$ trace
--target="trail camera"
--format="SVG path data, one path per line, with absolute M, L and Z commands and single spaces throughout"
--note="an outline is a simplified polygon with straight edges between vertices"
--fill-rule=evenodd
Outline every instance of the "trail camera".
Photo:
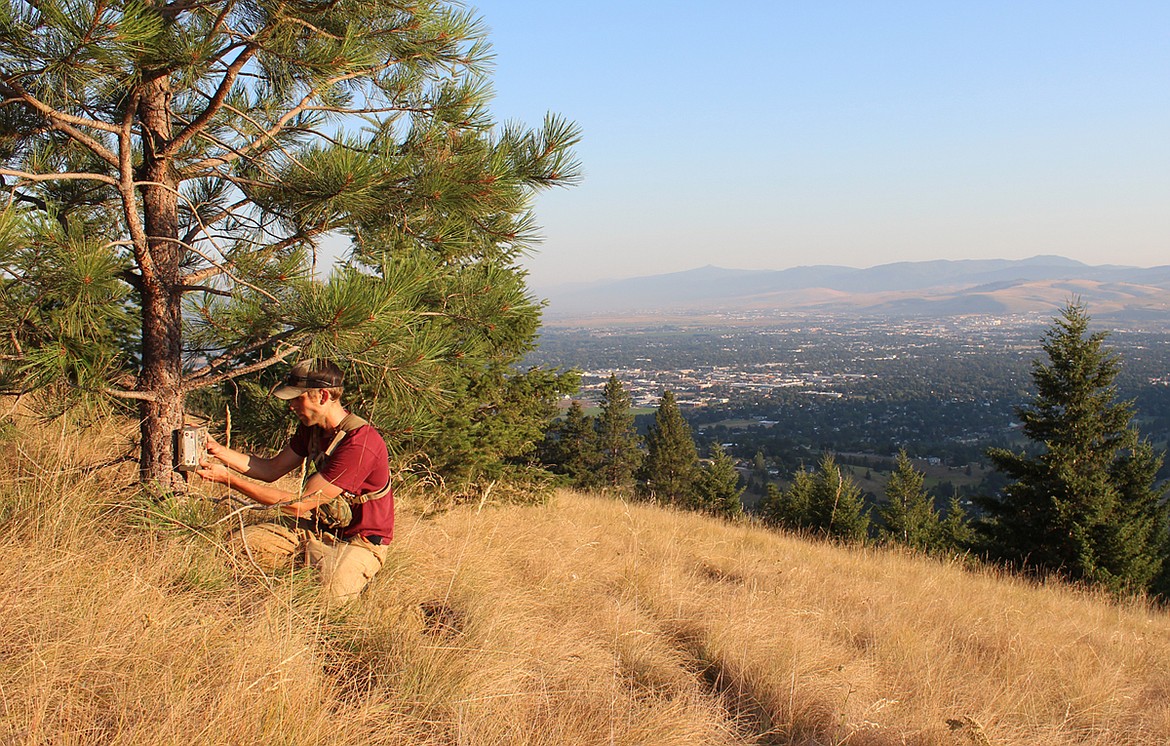
M 201 426 L 187 425 L 178 431 L 177 464 L 178 471 L 195 471 L 206 453 L 206 443 L 208 432 L 207 427 Z

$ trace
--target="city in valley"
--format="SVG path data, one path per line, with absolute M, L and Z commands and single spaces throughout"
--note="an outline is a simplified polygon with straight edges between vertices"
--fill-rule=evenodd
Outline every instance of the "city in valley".
M 642 320 L 638 323 L 546 327 L 529 363 L 580 370 L 582 384 L 577 398 L 587 409 L 601 404 L 605 382 L 615 374 L 642 413 L 652 411 L 665 389 L 673 392 L 701 442 L 726 442 L 734 454 L 746 460 L 759 451 L 784 468 L 820 451 L 888 456 L 904 447 L 914 456 L 957 466 L 982 463 L 987 447 L 1016 445 L 1018 438 L 1017 410 L 1031 395 L 1031 364 L 1044 355 L 1041 344 L 1052 317 L 1038 315 L 884 319 L 796 316 L 759 316 L 734 315 Z M 1139 428 L 1157 445 L 1164 448 L 1170 428 L 1170 332 L 1129 326 L 1118 330 L 1094 324 L 1109 333 L 1106 345 L 1120 357 L 1119 396 L 1134 401 Z

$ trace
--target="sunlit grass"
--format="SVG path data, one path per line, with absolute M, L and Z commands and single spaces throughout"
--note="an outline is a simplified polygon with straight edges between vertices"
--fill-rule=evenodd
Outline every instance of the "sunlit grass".
M 358 602 L 338 612 L 321 610 L 308 572 L 267 577 L 223 552 L 227 505 L 144 503 L 133 495 L 133 465 L 89 470 L 125 444 L 125 436 L 28 428 L 14 435 L 0 460 L 0 743 L 565 744 L 1089 744 L 1166 744 L 1170 734 L 1170 617 L 1159 611 L 1058 585 L 1043 586 L 896 551 L 839 547 L 658 508 L 562 491 L 549 506 L 461 508 L 423 519 L 424 495 L 404 499 L 389 563 Z

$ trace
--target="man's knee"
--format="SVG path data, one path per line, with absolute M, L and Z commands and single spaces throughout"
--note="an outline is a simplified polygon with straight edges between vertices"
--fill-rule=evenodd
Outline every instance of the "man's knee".
M 229 547 L 239 558 L 252 561 L 263 570 L 271 571 L 291 568 L 302 544 L 296 531 L 276 523 L 261 523 L 246 526 L 233 532 L 229 537 Z
M 372 545 L 358 537 L 352 541 L 338 548 L 332 555 L 319 565 L 323 597 L 331 603 L 340 603 L 356 598 L 368 583 L 382 567 L 386 553 L 386 547 Z

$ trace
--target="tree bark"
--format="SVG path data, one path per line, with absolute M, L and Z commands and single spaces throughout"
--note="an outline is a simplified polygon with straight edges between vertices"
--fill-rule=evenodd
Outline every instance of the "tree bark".
M 178 240 L 178 179 L 169 160 L 157 157 L 171 137 L 170 82 L 165 73 L 145 80 L 137 112 L 141 128 L 142 160 L 136 179 L 140 184 L 141 203 L 150 269 L 142 272 L 142 365 L 139 388 L 154 395 L 154 399 L 141 403 L 141 440 L 140 478 L 143 484 L 167 491 L 184 488 L 185 482 L 174 469 L 176 431 L 183 426 L 184 406 L 182 390 L 182 332 L 180 263 L 184 252 Z

